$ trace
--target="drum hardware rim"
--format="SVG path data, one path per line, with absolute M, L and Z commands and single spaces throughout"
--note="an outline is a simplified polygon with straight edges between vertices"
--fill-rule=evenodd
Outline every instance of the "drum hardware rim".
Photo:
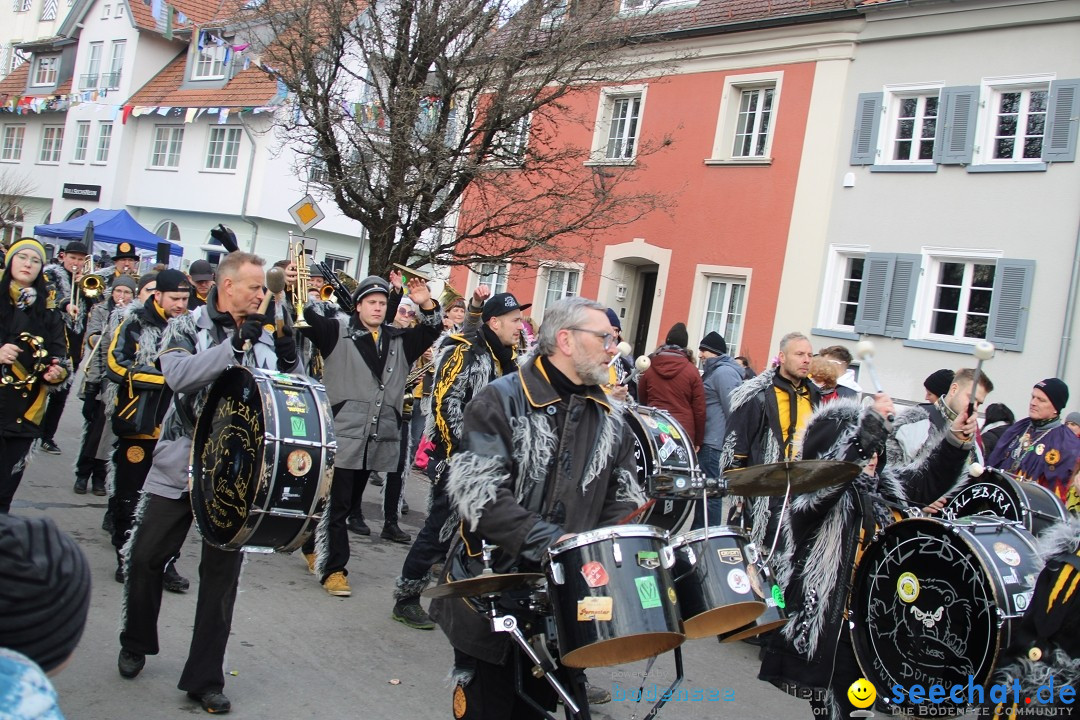
M 670 538 L 670 533 L 655 526 L 640 524 L 635 524 L 585 531 L 557 543 L 549 548 L 549 554 L 557 554 L 582 547 L 603 540 L 612 540 L 617 543 L 617 538 L 653 538 L 663 541 L 666 546 Z
M 298 439 L 291 437 L 283 437 L 267 434 L 265 440 L 278 442 L 305 447 L 336 448 L 336 442 L 332 445 L 322 442 Z

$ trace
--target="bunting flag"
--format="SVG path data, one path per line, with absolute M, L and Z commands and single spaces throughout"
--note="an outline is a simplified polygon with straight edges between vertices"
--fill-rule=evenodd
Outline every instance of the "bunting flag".
M 221 108 L 218 117 L 218 124 L 226 124 L 229 115 L 230 109 L 228 108 Z
M 197 108 L 187 108 L 185 114 L 185 124 L 189 124 L 195 120 L 197 115 Z
M 167 5 L 166 11 L 164 37 L 168 40 L 173 40 L 173 17 L 174 9 L 172 5 Z

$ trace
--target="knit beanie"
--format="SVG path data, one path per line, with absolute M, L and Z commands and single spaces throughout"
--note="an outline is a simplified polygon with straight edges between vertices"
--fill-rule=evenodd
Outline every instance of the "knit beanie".
M 132 277 L 125 275 L 120 275 L 115 278 L 112 283 L 112 289 L 119 287 L 125 287 L 129 289 L 134 293 L 137 289 L 136 282 Z
M 1069 396 L 1069 390 L 1067 385 L 1061 380 L 1057 378 L 1049 378 L 1035 384 L 1034 387 L 1040 389 L 1048 398 L 1058 413 L 1068 404 Z
M 954 371 L 947 369 L 940 369 L 928 376 L 924 381 L 924 388 L 933 394 L 939 396 L 943 396 L 947 394 L 954 378 Z
M 44 247 L 35 239 L 30 237 L 23 238 L 13 243 L 7 250 L 4 257 L 5 261 L 5 266 L 10 266 L 13 256 L 20 251 L 29 249 L 37 253 L 44 265 L 46 261 L 46 255 Z
M 89 565 L 83 552 L 72 538 L 58 529 L 49 517 L 31 518 L 0 514 L 0 645 L 24 654 L 48 672 L 61 665 L 73 652 L 82 635 L 88 613 L 91 579 Z
M 710 331 L 702 340 L 699 345 L 699 350 L 706 350 L 714 353 L 718 355 L 727 355 L 728 349 L 725 339 L 716 331 Z
M 621 322 L 615 310 L 611 308 L 606 308 L 606 314 L 610 325 L 615 328 L 621 331 L 622 329 Z
M 675 324 L 668 332 L 665 340 L 665 344 L 670 345 L 675 345 L 685 349 L 689 343 L 689 338 L 687 329 L 684 323 L 679 322 Z

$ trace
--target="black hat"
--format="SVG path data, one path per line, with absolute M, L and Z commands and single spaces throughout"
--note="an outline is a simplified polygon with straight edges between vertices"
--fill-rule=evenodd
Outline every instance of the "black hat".
M 80 547 L 48 517 L 25 517 L 3 514 L 0 520 L 0 646 L 24 654 L 48 672 L 58 667 L 69 657 L 81 638 L 88 613 L 91 579 L 89 565 Z
M 1049 378 L 1035 384 L 1034 387 L 1040 389 L 1048 398 L 1058 413 L 1068 404 L 1069 396 L 1069 390 L 1067 385 L 1061 380 L 1057 378 Z
M 689 343 L 689 338 L 687 329 L 684 323 L 679 322 L 675 324 L 669 331 L 665 340 L 665 345 L 675 345 L 685 349 Z
M 728 349 L 725 339 L 716 331 L 711 331 L 705 336 L 699 344 L 699 349 L 709 351 L 719 355 L 727 355 Z
M 621 331 L 622 329 L 621 322 L 616 311 L 611 308 L 607 308 L 606 313 L 610 325 L 615 328 Z
M 66 254 L 74 253 L 76 254 L 89 255 L 88 250 L 86 245 L 80 241 L 71 241 L 60 251 Z
M 354 302 L 359 303 L 365 296 L 375 293 L 380 293 L 389 296 L 390 290 L 388 282 L 384 279 L 378 276 L 369 276 L 360 282 L 354 294 Z
M 133 244 L 124 240 L 118 244 L 112 260 L 129 259 L 140 259 Z
M 314 277 L 325 278 L 324 272 L 319 265 L 311 265 L 308 269 L 308 277 Z
M 174 269 L 167 269 L 157 273 L 157 282 L 156 291 L 165 292 L 190 292 L 191 286 L 187 276 L 181 271 Z
M 149 284 L 153 282 L 156 283 L 158 275 L 157 273 L 148 273 L 141 276 L 139 280 L 138 287 L 138 291 L 140 292 Z
M 214 271 L 212 266 L 208 261 L 199 259 L 193 262 L 188 269 L 188 275 L 193 282 L 206 281 L 215 279 Z
M 953 381 L 954 371 L 947 369 L 940 369 L 929 375 L 924 381 L 924 388 L 931 393 L 937 396 L 942 396 L 947 394 Z
M 485 322 L 493 317 L 501 316 L 515 310 L 519 310 L 523 311 L 531 307 L 531 304 L 520 305 L 514 296 L 509 293 L 497 293 L 489 298 L 484 304 L 482 312 L 482 318 Z

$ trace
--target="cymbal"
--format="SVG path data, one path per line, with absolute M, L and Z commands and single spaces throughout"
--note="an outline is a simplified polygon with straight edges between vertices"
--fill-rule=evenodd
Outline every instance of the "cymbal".
M 509 590 L 526 588 L 537 583 L 545 577 L 538 573 L 509 573 L 507 574 L 484 574 L 474 577 L 446 583 L 429 588 L 423 592 L 422 596 L 429 598 L 445 598 L 474 597 Z
M 753 466 L 724 472 L 728 494 L 747 496 L 784 496 L 790 480 L 792 495 L 807 493 L 846 482 L 857 477 L 862 470 L 858 464 L 840 461 L 819 459 L 815 460 L 789 461 Z

